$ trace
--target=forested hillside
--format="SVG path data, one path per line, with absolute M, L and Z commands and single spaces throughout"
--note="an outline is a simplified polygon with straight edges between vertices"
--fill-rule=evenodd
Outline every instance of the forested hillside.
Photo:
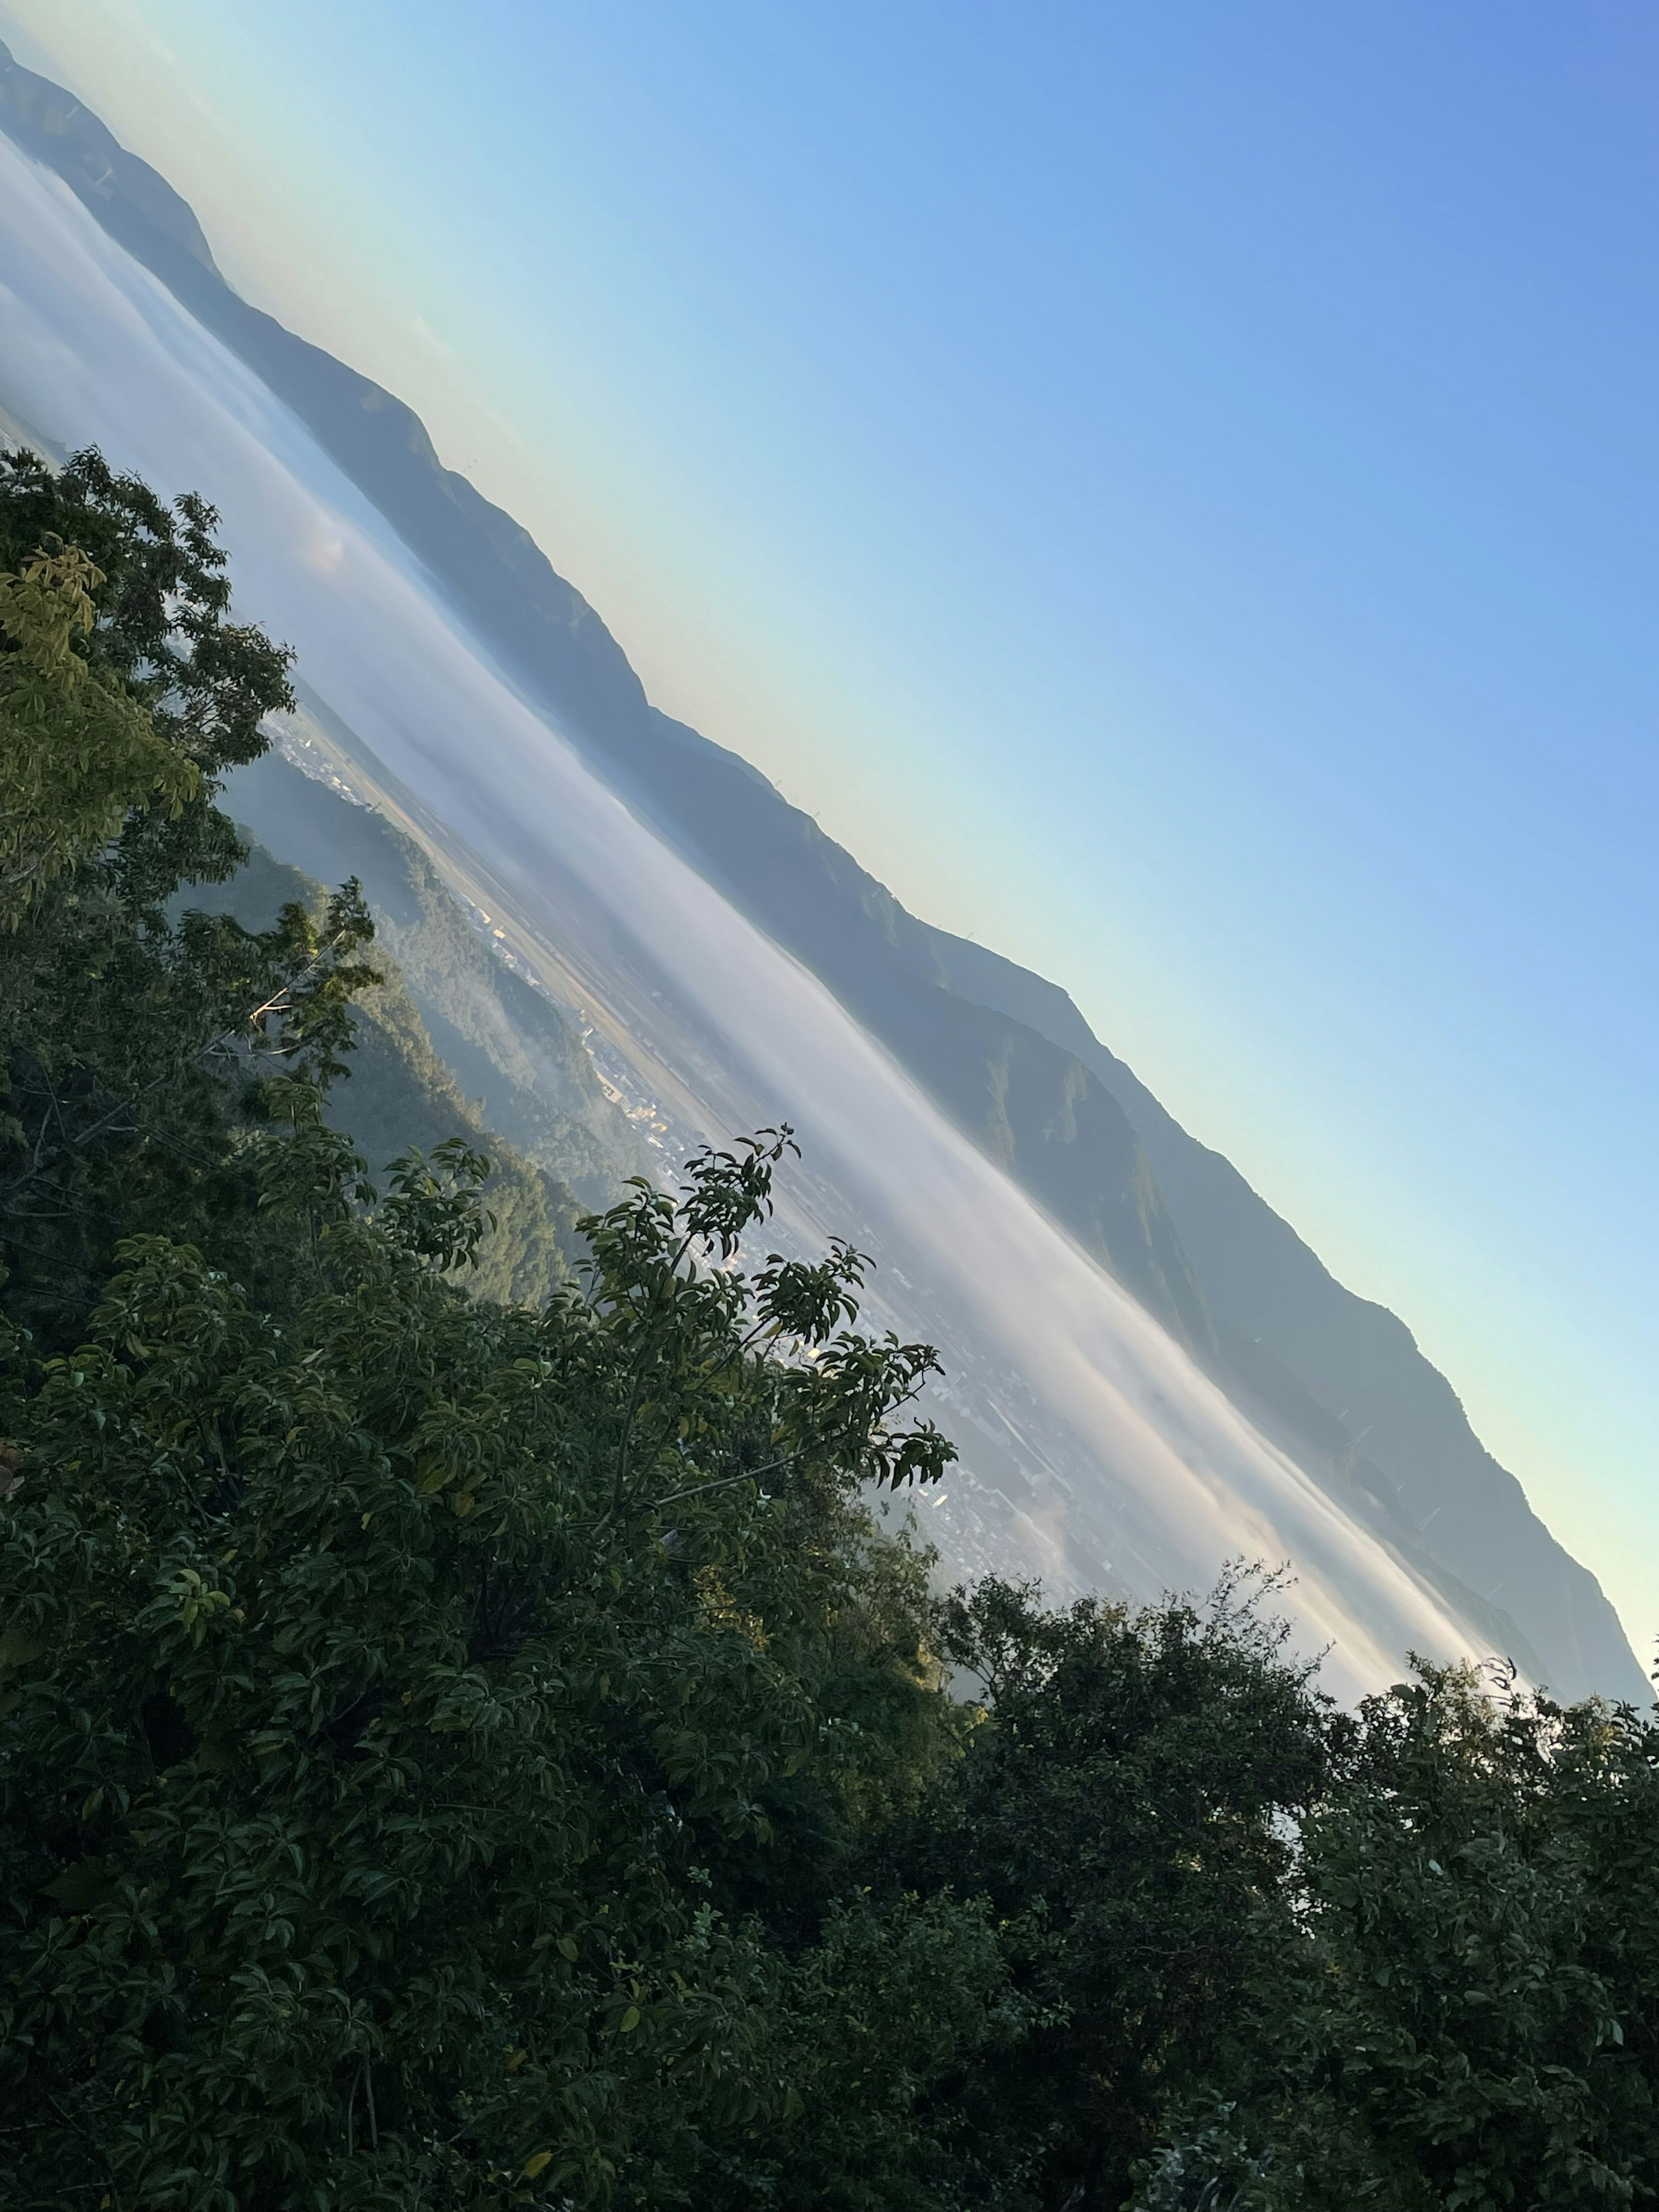
M 490 953 L 422 848 L 369 807 L 353 805 L 293 768 L 274 749 L 234 772 L 229 784 L 229 801 L 287 860 L 326 883 L 357 878 L 375 921 L 377 957 L 392 956 L 404 976 L 434 1049 L 467 1098 L 477 1101 L 489 1125 L 592 1210 L 615 1200 L 627 1177 L 649 1170 L 652 1155 L 625 1115 L 601 1085 L 580 1036 L 550 1000 Z
M 580 1247 L 574 1224 L 583 1209 L 570 1188 L 511 1147 L 483 1119 L 483 1102 L 467 1099 L 436 1050 L 402 969 L 377 942 L 374 957 L 374 982 L 364 984 L 353 996 L 354 1028 L 344 1074 L 321 1096 L 324 1122 L 349 1136 L 375 1170 L 416 1149 L 427 1155 L 459 1137 L 484 1151 L 492 1165 L 481 1189 L 487 1217 L 478 1244 L 471 1283 L 479 1295 L 509 1302 L 539 1304 L 569 1280 Z M 180 911 L 228 915 L 243 929 L 257 933 L 277 927 L 285 908 L 299 906 L 319 931 L 327 912 L 328 893 L 303 872 L 276 861 L 257 844 L 227 883 L 194 885 L 179 894 Z
M 215 797 L 288 695 L 284 653 L 232 617 L 213 514 L 77 458 L 60 477 L 13 454 L 0 478 L 0 2093 L 8 2206 L 222 2212 L 529 2206 L 1288 2212 L 1638 2203 L 1659 2189 L 1659 1729 L 1634 1709 L 1564 1708 L 1430 1668 L 1352 1713 L 1335 1711 L 1272 1623 L 1273 1583 L 1243 1569 L 1206 1601 L 1043 1610 L 1039 1593 L 995 1582 L 939 1593 L 902 1515 L 951 1454 L 914 1403 L 933 1354 L 858 1328 L 864 1261 L 836 1245 L 817 1265 L 769 1256 L 766 1222 L 787 1131 L 693 1158 L 672 1193 L 640 1179 L 563 1232 L 581 1277 L 501 1259 L 491 1207 L 546 1185 L 490 1141 L 442 1072 L 354 880 L 330 894 L 240 842 Z M 386 1146 L 420 1136 L 374 1175 L 347 1132 L 354 1096 Z

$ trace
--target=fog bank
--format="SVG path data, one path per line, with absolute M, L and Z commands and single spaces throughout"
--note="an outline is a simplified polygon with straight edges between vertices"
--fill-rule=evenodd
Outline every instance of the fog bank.
M 1206 1588 L 1229 1556 L 1291 1560 L 1299 1580 L 1287 1600 L 1304 1649 L 1334 1644 L 1327 1680 L 1342 1695 L 1397 1677 L 1407 1647 L 1445 1656 L 1470 1649 L 1470 1636 L 1436 1592 L 1261 1437 L 1145 1312 L 957 1133 L 827 993 L 644 827 L 491 667 L 381 520 L 266 390 L 100 231 L 65 188 L 0 139 L 0 399 L 64 447 L 91 442 L 167 493 L 198 488 L 222 510 L 240 613 L 296 647 L 299 674 L 419 801 L 511 885 L 517 924 L 550 949 L 572 933 L 600 993 L 611 975 L 643 1061 L 676 1067 L 708 1134 L 787 1116 L 808 1154 L 796 1206 L 822 1226 L 867 1225 L 887 1264 L 881 1296 L 899 1322 L 938 1335 L 954 1367 L 945 1419 L 975 1471 L 974 1436 L 1002 1431 L 1038 1496 L 1006 1522 L 1057 1592 L 1094 1584 L 1151 1596 L 1165 1585 Z M 941 1516 L 923 1515 L 947 1552 L 974 1520 L 973 1483 L 960 1478 Z

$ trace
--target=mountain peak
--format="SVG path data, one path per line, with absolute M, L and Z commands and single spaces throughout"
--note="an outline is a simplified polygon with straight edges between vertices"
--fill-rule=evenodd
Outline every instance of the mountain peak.
M 193 210 L 152 167 L 123 147 L 103 123 L 66 89 L 24 68 L 0 40 L 0 122 L 15 142 L 61 176 L 114 235 L 123 236 L 123 214 L 129 210 L 217 276 L 221 275 Z

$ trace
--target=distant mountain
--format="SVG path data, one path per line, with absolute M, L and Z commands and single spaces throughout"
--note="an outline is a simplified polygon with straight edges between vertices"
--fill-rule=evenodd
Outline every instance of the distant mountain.
M 1099 1042 L 1066 992 L 978 945 L 930 930 L 936 955 L 955 988 L 985 999 L 1077 1054 L 1120 1100 L 1149 1158 L 1206 1300 L 1237 1400 L 1316 1474 L 1350 1476 L 1455 1576 L 1519 1622 L 1540 1652 L 1548 1678 L 1563 1693 L 1595 1689 L 1647 1702 L 1652 1694 L 1597 1579 L 1567 1553 L 1529 1507 L 1521 1484 L 1480 1444 L 1449 1382 L 1419 1351 L 1407 1327 L 1389 1309 L 1350 1292 L 1224 1157 L 1188 1135 L 1127 1066 Z
M 428 568 L 475 633 L 510 665 L 562 726 L 702 867 L 718 867 L 720 842 L 757 831 L 754 862 L 776 878 L 787 901 L 753 902 L 740 882 L 726 885 L 762 921 L 817 966 L 806 944 L 794 944 L 769 908 L 787 902 L 800 826 L 817 836 L 760 775 L 734 756 L 652 708 L 627 659 L 594 611 L 556 574 L 526 531 L 441 463 L 412 410 L 243 301 L 217 271 L 193 214 L 154 173 L 64 90 L 20 68 L 0 46 L 0 125 L 23 149 L 62 174 L 98 221 L 290 407 Z M 1200 1300 L 1154 1179 L 1120 1105 L 1070 1054 L 992 1009 L 970 1006 L 914 976 L 872 969 L 857 958 L 820 972 L 969 1132 L 1194 1351 L 1212 1345 Z M 731 799 L 741 816 L 725 837 L 715 812 Z
M 403 403 L 243 301 L 221 276 L 191 210 L 69 94 L 16 65 L 0 46 L 0 128 L 65 179 L 100 223 L 283 399 L 425 565 L 469 627 L 623 795 L 761 925 L 820 976 L 976 1143 L 1124 1283 L 1345 1507 L 1372 1515 L 1517 1629 L 1558 1692 L 1650 1695 L 1606 1597 L 1530 1510 L 1519 1485 L 1480 1446 L 1452 1390 L 1393 1315 L 1347 1292 L 1226 1162 L 1190 1138 L 1092 1033 L 1065 992 L 1010 963 L 921 922 L 744 762 L 653 708 L 622 650 L 581 595 L 556 574 L 526 531 L 440 461 L 422 422 Z

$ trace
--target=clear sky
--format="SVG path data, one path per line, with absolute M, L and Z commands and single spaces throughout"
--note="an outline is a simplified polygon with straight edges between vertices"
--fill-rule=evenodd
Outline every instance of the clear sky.
M 1194 1132 L 1228 1153 L 1352 1285 L 1401 1312 L 1557 1531 L 1601 1576 L 1645 1656 L 1659 1634 L 1659 1181 L 1654 1158 L 1659 524 L 1659 15 L 1643 0 L 1087 4 L 879 0 L 6 0 L 20 58 L 64 80 L 191 199 L 238 287 L 417 406 L 448 459 L 515 513 L 609 620 L 660 704 L 750 757 L 918 910 L 1051 975 Z

